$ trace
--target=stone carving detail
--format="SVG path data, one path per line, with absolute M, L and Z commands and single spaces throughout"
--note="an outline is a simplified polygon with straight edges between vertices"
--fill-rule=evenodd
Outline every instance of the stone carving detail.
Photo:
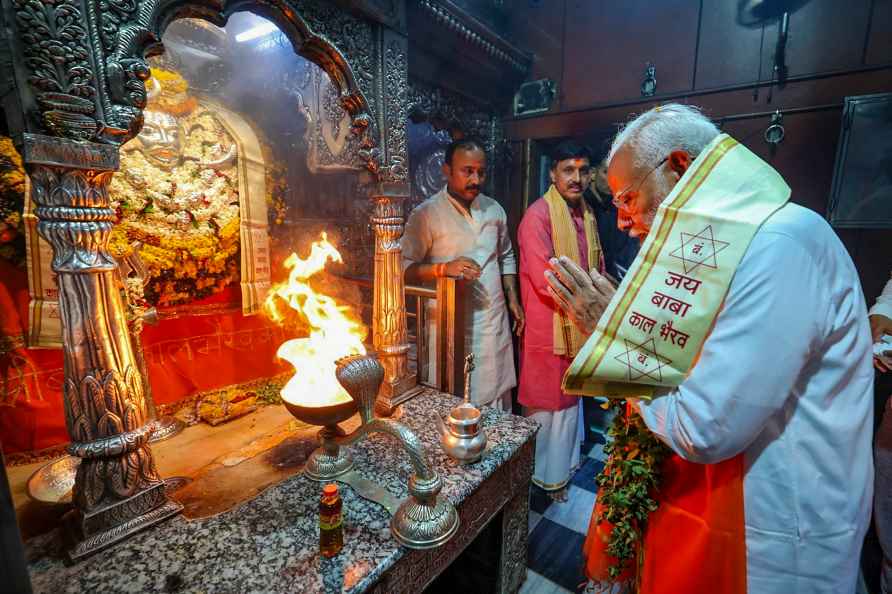
M 407 77 L 408 67 L 405 43 L 395 37 L 388 41 L 384 51 L 384 83 L 386 102 L 385 108 L 387 143 L 389 162 L 383 176 L 387 181 L 402 182 L 406 181 L 408 176 L 407 159 L 407 133 L 406 126 L 408 114 L 408 90 Z
M 368 23 L 358 19 L 334 5 L 313 0 L 305 0 L 301 2 L 292 2 L 298 12 L 300 24 L 306 37 L 299 40 L 292 40 L 297 51 L 321 66 L 340 92 L 339 103 L 352 117 L 352 133 L 361 137 L 359 155 L 366 163 L 366 167 L 373 173 L 378 174 L 379 168 L 381 133 L 372 114 L 377 114 L 377 100 L 380 93 L 376 88 L 375 81 L 377 50 L 378 45 L 374 28 Z
M 478 47 L 491 57 L 506 64 L 518 73 L 525 74 L 527 70 L 530 59 L 514 48 L 507 49 L 504 41 L 483 27 L 469 25 L 468 17 L 443 3 L 432 0 L 420 0 L 419 5 L 434 20 L 448 30 L 450 30 L 470 44 Z
M 134 137 L 140 128 L 147 99 L 145 84 L 151 74 L 145 57 L 162 51 L 160 35 L 164 25 L 173 17 L 196 15 L 222 24 L 222 3 L 184 5 L 156 0 L 93 0 L 85 3 L 87 14 L 83 15 L 76 0 L 14 0 L 18 27 L 30 73 L 29 82 L 35 91 L 44 128 L 56 136 L 121 144 Z M 338 103 L 351 115 L 350 130 L 361 138 L 359 155 L 373 173 L 384 175 L 386 180 L 405 179 L 406 151 L 394 154 L 382 169 L 381 133 L 377 117 L 380 86 L 376 84 L 379 60 L 379 38 L 375 26 L 354 16 L 340 7 L 317 0 L 297 0 L 293 2 L 274 2 L 272 9 L 290 21 L 289 36 L 298 52 L 322 66 L 338 89 Z M 87 20 L 95 25 L 98 34 L 88 35 Z M 405 72 L 405 51 L 397 55 Z M 101 112 L 97 111 L 96 99 L 101 104 Z
M 107 189 L 112 173 L 41 166 L 32 171 L 32 197 L 38 206 L 35 211 L 39 220 L 38 231 L 53 247 L 53 270 L 57 272 L 75 272 L 83 270 L 114 270 L 117 264 L 105 250 L 116 213 L 108 207 Z
M 439 88 L 429 86 L 411 79 L 408 86 L 408 115 L 415 122 L 429 122 L 437 129 L 452 128 L 460 130 L 465 136 L 471 136 L 486 142 L 489 137 L 491 119 L 495 116 L 486 112 L 483 107 L 474 104 L 468 100 Z
M 371 592 L 377 593 L 394 592 L 420 592 L 459 555 L 501 508 L 502 516 L 502 549 L 498 592 L 507 594 L 518 590 L 525 576 L 526 566 L 526 537 L 528 522 L 529 479 L 533 465 L 534 441 L 530 440 L 511 460 L 496 471 L 495 475 L 485 482 L 479 490 L 465 500 L 458 509 L 461 519 L 459 530 L 451 540 L 439 548 L 426 551 L 409 551 L 407 557 L 382 577 Z M 511 478 L 526 475 L 526 483 L 514 483 Z
M 526 556 L 529 526 L 528 520 L 530 491 L 526 486 L 530 483 L 534 461 L 534 442 L 530 441 L 515 456 L 509 467 L 510 482 L 513 492 L 517 493 L 505 506 L 502 511 L 502 564 L 499 579 L 498 593 L 511 594 L 518 591 L 526 576 Z
M 145 82 L 149 77 L 150 70 L 145 60 L 146 54 L 160 51 L 160 40 L 151 27 L 157 6 L 157 0 L 99 0 L 98 22 L 102 48 L 94 38 L 94 50 L 98 56 L 105 56 L 105 60 L 96 59 L 107 86 L 107 91 L 104 95 L 104 105 L 106 121 L 105 139 L 121 144 L 136 135 L 142 124 L 142 111 L 147 101 Z M 95 9 L 96 3 L 89 2 L 89 9 L 96 19 Z
M 76 474 L 73 499 L 77 510 L 71 518 L 79 542 L 67 553 L 74 559 L 84 556 L 133 532 L 178 512 L 180 505 L 168 501 L 147 442 L 152 430 L 146 423 L 146 403 L 143 386 L 129 338 L 121 296 L 115 276 L 117 265 L 106 249 L 115 214 L 109 207 L 108 187 L 113 171 L 99 168 L 98 164 L 117 165 L 117 149 L 112 157 L 102 145 L 83 144 L 26 133 L 24 152 L 38 219 L 38 231 L 53 247 L 53 269 L 56 273 L 62 322 L 65 365 L 64 402 L 67 429 L 71 438 L 70 453 L 83 459 Z
M 130 534 L 178 513 L 181 509 L 181 504 L 166 499 L 163 488 L 152 491 L 153 498 L 146 500 L 146 512 L 133 514 L 139 510 L 128 509 L 129 518 L 121 523 L 84 540 L 76 545 L 70 554 L 75 559 L 82 557 L 125 538 Z
M 24 133 L 24 161 L 35 164 L 54 165 L 64 165 L 70 163 L 80 163 L 84 169 L 111 171 L 119 168 L 119 152 L 117 147 L 93 143 L 75 143 L 64 139 L 28 133 Z
M 376 249 L 382 253 L 395 251 L 400 249 L 399 240 L 403 231 L 402 198 L 390 196 L 378 196 L 374 199 L 375 209 L 372 219 L 376 235 Z
M 86 3 L 89 20 L 97 25 L 98 35 L 89 36 L 83 24 L 86 20 L 73 0 L 15 0 L 19 27 L 32 75 L 29 80 L 38 92 L 45 127 L 55 135 L 84 140 L 92 139 L 121 144 L 134 137 L 142 125 L 142 113 L 147 101 L 145 83 L 151 73 L 145 57 L 162 52 L 160 33 L 172 17 L 196 15 L 222 24 L 221 4 L 214 2 L 207 6 L 197 3 L 185 6 L 152 0 L 99 0 Z M 365 157 L 379 155 L 373 149 L 380 144 L 379 133 L 372 114 L 376 113 L 375 61 L 377 44 L 374 27 L 338 7 L 313 0 L 274 5 L 290 23 L 291 40 L 298 52 L 322 66 L 338 89 L 340 105 L 350 114 L 352 133 L 362 136 Z M 104 122 L 97 121 L 94 99 L 97 80 L 102 82 L 99 94 Z M 89 48 L 94 56 L 95 76 L 90 66 Z M 59 59 L 64 60 L 63 68 L 55 68 Z
M 29 71 L 28 82 L 34 91 L 43 127 L 54 135 L 83 140 L 92 138 L 98 128 L 94 98 L 96 94 L 94 74 L 90 65 L 85 22 L 77 3 L 73 0 L 15 0 L 16 22 L 24 51 L 25 63 Z
M 442 189 L 445 184 L 445 177 L 442 172 L 442 166 L 445 160 L 445 148 L 439 148 L 423 157 L 417 162 L 413 179 L 413 198 L 407 209 L 409 213 L 421 202 Z
M 511 161 L 510 144 L 505 140 L 503 127 L 497 114 L 488 112 L 486 108 L 469 100 L 439 88 L 432 87 L 411 79 L 409 83 L 409 116 L 413 122 L 428 122 L 437 130 L 446 129 L 453 133 L 458 132 L 465 137 L 472 137 L 483 143 L 488 156 L 487 167 L 488 173 L 487 192 L 497 196 L 498 192 L 492 190 L 500 187 L 499 181 L 507 174 L 505 169 Z
M 403 274 L 401 262 L 401 250 L 399 240 L 403 231 L 402 210 L 405 196 L 379 195 L 373 197 L 375 207 L 372 219 L 375 235 L 373 315 L 373 343 L 386 373 L 381 393 L 386 401 L 378 406 L 381 411 L 391 408 L 391 403 L 413 386 L 415 378 L 408 373 L 408 342 L 406 325 Z
M 312 128 L 311 143 L 308 164 L 312 171 L 333 171 L 368 168 L 366 161 L 362 156 L 361 150 L 368 145 L 367 140 L 358 134 L 350 114 L 343 109 L 340 99 L 340 91 L 325 74 L 314 68 L 307 71 L 307 85 L 312 85 L 311 93 L 313 97 L 309 106 L 302 107 L 306 116 L 308 126 Z M 303 95 L 298 89 L 297 93 L 298 101 L 303 102 Z
M 86 443 L 72 443 L 68 451 L 83 458 L 76 479 L 79 488 L 75 490 L 76 504 L 83 509 L 93 509 L 106 499 L 114 500 L 129 498 L 141 490 L 161 482 L 149 449 L 145 447 L 152 428 L 145 425 L 145 402 L 142 391 L 142 382 L 134 370 L 130 367 L 123 378 L 115 370 L 98 370 L 93 374 L 84 376 L 79 383 L 71 377 L 65 383 L 66 419 L 72 438 Z

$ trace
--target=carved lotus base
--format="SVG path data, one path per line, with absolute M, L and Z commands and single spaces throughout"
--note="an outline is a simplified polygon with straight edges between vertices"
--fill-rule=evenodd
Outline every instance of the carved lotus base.
M 460 520 L 457 510 L 449 500 L 439 495 L 443 481 L 434 473 L 431 479 L 421 479 L 413 475 L 409 482 L 410 497 L 404 500 L 392 518 L 390 526 L 393 536 L 403 545 L 412 549 L 426 549 L 437 548 L 450 540 L 459 528 Z
M 139 531 L 154 525 L 181 512 L 184 507 L 179 503 L 167 498 L 164 482 L 159 483 L 127 499 L 88 513 L 75 509 L 65 517 L 66 542 L 66 557 L 73 562 L 93 554 Z
M 305 467 L 304 472 L 305 476 L 313 480 L 323 482 L 328 482 L 349 471 L 354 467 L 354 463 L 350 455 L 345 449 L 334 446 L 338 454 L 334 455 L 325 452 L 322 448 L 315 450 L 310 456 Z
M 406 499 L 401 505 L 391 520 L 391 529 L 394 536 L 402 545 L 414 549 L 427 549 L 439 547 L 449 540 L 455 534 L 459 527 L 459 516 L 454 506 L 445 498 L 437 497 L 433 505 L 423 505 L 411 498 Z

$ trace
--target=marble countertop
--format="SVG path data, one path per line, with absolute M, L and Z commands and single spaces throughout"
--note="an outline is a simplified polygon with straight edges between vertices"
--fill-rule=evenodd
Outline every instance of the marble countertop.
M 408 551 L 394 540 L 389 529 L 390 516 L 382 506 L 357 496 L 349 486 L 341 485 L 344 508 L 344 548 L 338 556 L 328 560 L 318 555 L 318 503 L 321 486 L 300 474 L 273 486 L 235 509 L 211 518 L 189 521 L 179 516 L 138 534 L 69 568 L 53 552 L 53 540 L 47 536 L 27 543 L 34 593 L 127 592 L 204 592 L 213 593 L 292 592 L 359 593 L 370 587 Z M 414 430 L 426 447 L 429 460 L 445 482 L 441 493 L 458 506 L 536 433 L 536 422 L 483 407 L 483 421 L 489 444 L 481 462 L 461 467 L 442 452 L 433 414 L 446 415 L 459 399 L 428 389 L 404 405 L 401 421 Z M 401 499 L 407 496 L 406 481 L 413 470 L 408 457 L 390 436 L 375 433 L 349 447 L 360 475 L 376 482 Z

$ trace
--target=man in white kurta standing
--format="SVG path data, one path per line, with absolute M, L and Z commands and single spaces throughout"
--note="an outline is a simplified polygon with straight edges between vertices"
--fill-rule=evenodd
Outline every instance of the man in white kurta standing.
M 506 212 L 495 200 L 480 193 L 485 180 L 486 158 L 482 145 L 472 140 L 456 140 L 447 148 L 443 170 L 448 185 L 412 211 L 407 221 L 401 244 L 406 283 L 418 284 L 434 282 L 438 277 L 460 278 L 471 284 L 469 294 L 471 311 L 465 329 L 466 352 L 475 354 L 475 369 L 471 376 L 471 401 L 478 405 L 487 404 L 504 411 L 511 411 L 511 391 L 516 382 L 509 309 L 514 320 L 514 331 L 522 332 L 524 317 L 518 294 L 516 257 L 509 237 Z M 428 334 L 432 337 L 434 316 L 428 315 Z
M 589 275 L 568 261 L 553 262 L 554 272 L 547 272 L 554 298 L 581 327 L 595 332 L 572 365 L 565 383 L 599 337 L 634 285 L 639 269 L 664 257 L 683 266 L 684 288 L 676 291 L 657 278 L 661 291 L 681 296 L 689 285 L 684 301 L 693 302 L 704 294 L 714 295 L 719 308 L 692 369 L 676 384 L 657 390 L 652 399 L 637 403 L 644 424 L 686 464 L 707 470 L 739 459 L 742 482 L 740 538 L 715 533 L 715 524 L 694 521 L 698 508 L 683 508 L 686 500 L 705 504 L 724 487 L 717 483 L 662 484 L 644 542 L 641 592 L 708 592 L 712 594 L 842 594 L 855 592 L 861 543 L 868 525 L 873 484 L 871 437 L 873 387 L 867 314 L 858 276 L 848 253 L 827 223 L 816 213 L 787 201 L 769 214 L 754 231 L 724 294 L 705 288 L 695 296 L 699 282 L 686 277 L 712 272 L 694 269 L 719 262 L 735 238 L 698 232 L 698 255 L 673 247 L 690 243 L 694 236 L 665 235 L 666 228 L 702 213 L 720 218 L 727 214 L 714 204 L 734 201 L 740 213 L 765 200 L 762 190 L 768 178 L 780 179 L 779 174 L 719 130 L 693 107 L 669 104 L 644 113 L 621 130 L 610 150 L 608 180 L 620 210 L 619 225 L 644 240 L 641 252 L 618 290 L 597 272 Z M 678 205 L 684 197 L 696 202 L 699 190 L 715 183 L 721 188 L 691 212 Z M 658 333 L 649 343 L 650 354 L 670 347 Z M 723 544 L 710 548 L 698 548 L 695 535 Z M 672 572 L 691 582 L 681 587 L 664 576 Z M 739 569 L 727 558 L 742 550 Z M 726 509 L 711 518 L 720 521 L 736 510 Z M 648 545 L 659 540 L 665 546 L 657 552 Z M 681 312 L 674 320 L 677 327 L 686 322 Z M 745 580 L 730 579 L 741 569 Z M 675 503 L 665 500 L 670 492 L 676 495 Z M 745 166 L 727 168 L 728 160 Z

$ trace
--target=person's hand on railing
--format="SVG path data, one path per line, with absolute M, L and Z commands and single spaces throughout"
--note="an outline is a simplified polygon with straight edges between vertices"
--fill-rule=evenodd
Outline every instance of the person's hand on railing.
M 467 280 L 474 280 L 480 277 L 481 271 L 480 266 L 472 259 L 465 257 L 459 257 L 443 265 L 443 276 L 454 278 L 459 278 Z

